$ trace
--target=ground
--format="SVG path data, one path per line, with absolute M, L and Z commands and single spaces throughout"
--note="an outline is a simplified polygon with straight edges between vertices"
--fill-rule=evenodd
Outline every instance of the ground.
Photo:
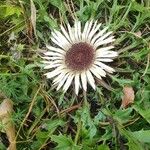
M 150 66 L 150 0 L 29 0 L 18 1 L 12 0 L 4 0 L 0 2 L 0 97 L 1 103 L 6 99 L 13 102 L 13 110 L 9 116 L 9 119 L 15 128 L 14 134 L 17 145 L 17 150 L 48 150 L 52 149 L 67 150 L 129 150 L 150 150 Z M 89 87 L 86 93 L 81 90 L 78 96 L 75 96 L 73 86 L 64 94 L 62 90 L 56 91 L 52 84 L 52 80 L 47 80 L 44 75 L 45 71 L 41 62 L 41 53 L 46 50 L 46 44 L 50 42 L 51 31 L 55 29 L 59 30 L 59 25 L 69 23 L 73 25 L 75 19 L 79 19 L 84 24 L 90 19 L 98 20 L 98 23 L 102 23 L 102 27 L 108 26 L 110 31 L 112 31 L 116 39 L 115 43 L 115 50 L 120 54 L 111 65 L 117 71 L 112 75 L 107 75 L 103 82 L 97 81 L 97 86 L 96 91 Z M 0 150 L 4 150 L 10 145 L 8 133 L 1 117 Z

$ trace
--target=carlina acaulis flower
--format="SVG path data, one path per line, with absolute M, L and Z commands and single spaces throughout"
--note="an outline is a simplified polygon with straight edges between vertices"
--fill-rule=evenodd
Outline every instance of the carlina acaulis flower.
M 65 93 L 72 83 L 75 88 L 75 92 L 78 96 L 79 89 L 84 89 L 82 90 L 87 91 L 87 84 L 91 85 L 91 87 L 95 90 L 96 86 L 95 83 L 95 78 L 101 79 L 106 76 L 106 73 L 112 73 L 115 71 L 112 67 L 108 66 L 108 62 L 112 62 L 114 58 L 118 56 L 118 53 L 111 50 L 115 47 L 111 44 L 115 40 L 111 32 L 105 32 L 108 30 L 108 26 L 100 30 L 101 24 L 96 23 L 98 22 L 91 20 L 86 22 L 82 30 L 81 21 L 75 21 L 74 27 L 71 27 L 70 24 L 67 24 L 67 28 L 60 26 L 60 31 L 54 30 L 51 34 L 51 41 L 53 42 L 53 46 L 47 45 L 48 51 L 44 53 L 45 57 L 43 57 L 45 66 L 44 68 L 49 70 L 46 74 L 47 78 L 53 78 L 53 84 L 57 86 L 58 91 L 62 86 Z

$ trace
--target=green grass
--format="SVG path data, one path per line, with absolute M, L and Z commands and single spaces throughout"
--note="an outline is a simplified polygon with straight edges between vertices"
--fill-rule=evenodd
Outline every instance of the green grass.
M 14 102 L 14 112 L 12 116 L 16 128 L 17 150 L 48 150 L 52 149 L 67 150 L 127 150 L 150 150 L 150 66 L 150 0 L 64 0 L 34 0 L 31 8 L 29 0 L 18 1 L 12 0 L 4 0 L 0 2 L 0 91 Z M 59 24 L 64 24 L 68 22 L 72 24 L 77 17 L 83 23 L 92 18 L 105 26 L 109 26 L 109 30 L 113 31 L 116 38 L 115 46 L 115 50 L 119 52 L 119 57 L 111 65 L 116 69 L 116 73 L 111 76 L 107 76 L 105 82 L 113 89 L 110 91 L 99 84 L 95 92 L 89 88 L 87 94 L 80 92 L 79 96 L 75 96 L 74 91 L 70 88 L 66 94 L 61 91 L 56 91 L 51 85 L 51 81 L 46 79 L 43 75 L 44 71 L 41 64 L 40 52 L 45 49 L 45 44 L 50 42 L 51 29 L 59 29 Z M 127 85 L 132 86 L 135 92 L 135 97 L 134 104 L 125 109 L 120 109 L 123 93 L 123 87 Z M 31 12 L 34 12 L 34 4 L 36 9 L 36 28 L 32 28 L 30 18 Z M 5 150 L 7 146 L 7 137 L 3 134 L 0 139 L 0 149 Z

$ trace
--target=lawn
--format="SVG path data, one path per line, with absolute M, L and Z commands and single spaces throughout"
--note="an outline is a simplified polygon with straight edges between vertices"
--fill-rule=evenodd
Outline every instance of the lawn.
M 0 3 L 0 130 L 0 150 L 6 150 L 9 146 L 9 150 L 150 150 L 150 0 L 21 0 L 1 0 Z M 113 43 L 114 47 L 113 51 L 117 52 L 118 56 L 113 61 L 108 63 L 116 71 L 112 74 L 108 74 L 101 80 L 95 78 L 96 86 L 95 90 L 88 84 L 86 93 L 81 87 L 77 96 L 73 83 L 65 93 L 62 87 L 58 91 L 53 84 L 53 79 L 47 79 L 44 74 L 49 71 L 44 69 L 43 58 L 43 53 L 47 51 L 46 44 L 53 44 L 51 37 L 54 30 L 60 31 L 60 25 L 66 26 L 69 23 L 72 28 L 76 20 L 81 21 L 82 27 L 91 20 L 101 25 L 100 32 L 103 28 L 108 27 L 108 31 L 111 31 L 116 40 Z

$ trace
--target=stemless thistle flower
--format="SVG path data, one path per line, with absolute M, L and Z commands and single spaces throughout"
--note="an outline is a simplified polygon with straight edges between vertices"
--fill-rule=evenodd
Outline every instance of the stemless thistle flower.
M 65 93 L 73 82 L 75 86 L 75 92 L 78 96 L 79 89 L 82 88 L 85 92 L 87 89 L 87 83 L 89 83 L 94 90 L 96 88 L 95 83 L 95 77 L 99 79 L 106 76 L 106 73 L 113 73 L 114 69 L 104 63 L 112 62 L 114 58 L 119 54 L 111 49 L 115 48 L 111 44 L 115 40 L 113 35 L 112 37 L 112 32 L 107 32 L 108 26 L 101 30 L 100 29 L 101 24 L 96 23 L 92 20 L 86 23 L 83 29 L 82 29 L 80 21 L 75 21 L 74 27 L 71 28 L 68 23 L 66 30 L 62 25 L 60 31 L 53 30 L 51 39 L 55 46 L 46 45 L 49 51 L 44 53 L 46 56 L 42 58 L 47 59 L 43 62 L 45 65 L 44 69 L 50 69 L 50 71 L 45 74 L 48 78 L 54 78 L 53 82 L 57 87 L 58 91 L 62 86 Z

